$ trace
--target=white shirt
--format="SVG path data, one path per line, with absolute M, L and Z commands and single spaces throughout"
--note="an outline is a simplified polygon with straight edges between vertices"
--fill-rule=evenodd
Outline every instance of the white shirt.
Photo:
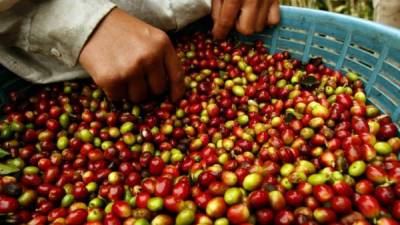
M 399 28 L 400 28 L 400 1 L 398 0 L 373 0 L 374 12 L 374 17 L 375 21 L 381 23 Z
M 77 63 L 80 52 L 88 38 L 102 18 L 114 7 L 118 7 L 156 27 L 165 30 L 177 30 L 209 13 L 211 5 L 211 0 L 84 0 L 0 0 L 0 64 L 27 80 L 36 83 L 47 83 L 84 77 L 88 76 Z

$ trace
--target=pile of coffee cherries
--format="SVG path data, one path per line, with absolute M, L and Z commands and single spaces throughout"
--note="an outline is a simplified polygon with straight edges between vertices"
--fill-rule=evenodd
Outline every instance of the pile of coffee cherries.
M 397 128 L 388 115 L 382 115 L 376 106 L 367 103 L 362 81 L 356 73 L 335 71 L 324 65 L 322 58 L 313 58 L 306 64 L 291 58 L 289 52 L 279 52 L 271 56 L 261 40 L 249 45 L 233 40 L 214 42 L 208 33 L 197 33 L 182 37 L 175 47 L 185 72 L 186 95 L 178 103 L 172 103 L 167 98 L 153 99 L 137 105 L 127 101 L 111 102 L 92 81 L 77 81 L 53 84 L 39 87 L 30 96 L 15 92 L 9 93 L 9 102 L 2 107 L 3 119 L 0 124 L 0 224 L 107 225 L 189 225 L 308 224 L 359 224 L 371 224 L 388 225 L 399 224 L 400 216 L 400 163 L 398 157 L 400 145 Z

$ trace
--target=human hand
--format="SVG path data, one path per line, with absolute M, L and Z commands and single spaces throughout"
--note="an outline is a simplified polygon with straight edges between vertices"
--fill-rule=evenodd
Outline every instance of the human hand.
M 180 64 L 172 44 L 167 35 L 162 31 L 130 15 L 119 9 L 115 9 L 110 12 L 98 26 L 84 47 L 79 57 L 79 61 L 83 68 L 88 72 L 99 87 L 101 87 L 112 100 L 120 100 L 125 98 L 135 102 L 144 100 L 149 94 L 160 95 L 170 87 L 170 95 L 172 100 L 177 101 L 184 93 L 184 88 L 183 75 Z
M 222 39 L 226 37 L 234 25 L 239 32 L 245 35 L 250 35 L 255 32 L 261 32 L 266 25 L 276 25 L 280 21 L 279 0 L 212 0 L 212 17 L 214 21 L 214 26 L 212 32 L 215 39 Z

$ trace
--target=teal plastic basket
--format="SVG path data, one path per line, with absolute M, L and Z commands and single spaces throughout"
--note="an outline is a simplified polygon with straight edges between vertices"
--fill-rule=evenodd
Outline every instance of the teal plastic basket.
M 253 35 L 248 37 L 240 36 L 241 41 L 250 42 L 256 40 L 264 40 L 265 44 L 270 48 L 271 53 L 287 50 L 292 53 L 293 57 L 300 59 L 304 62 L 308 61 L 311 57 L 322 56 L 327 65 L 337 70 L 341 69 L 344 72 L 349 71 L 353 71 L 360 74 L 366 88 L 366 93 L 370 102 L 376 106 L 385 113 L 391 116 L 398 126 L 400 125 L 400 30 L 368 21 L 344 15 L 322 11 L 291 7 L 281 6 L 281 21 L 280 25 L 273 29 L 266 29 L 264 33 Z
M 235 33 L 241 41 L 250 42 L 257 40 L 263 40 L 272 53 L 280 51 L 290 51 L 293 57 L 300 59 L 304 62 L 313 57 L 322 56 L 326 64 L 332 68 L 347 71 L 353 71 L 361 75 L 369 101 L 391 117 L 400 126 L 400 30 L 357 18 L 321 11 L 293 7 L 281 6 L 281 24 L 273 29 L 267 29 L 262 33 L 246 37 Z M 25 89 L 30 85 L 3 69 L 0 69 L 0 81 L 1 85 L 0 94 L 0 103 L 5 101 L 4 95 L 11 90 Z M 198 23 L 191 26 L 189 30 L 204 28 L 204 24 Z

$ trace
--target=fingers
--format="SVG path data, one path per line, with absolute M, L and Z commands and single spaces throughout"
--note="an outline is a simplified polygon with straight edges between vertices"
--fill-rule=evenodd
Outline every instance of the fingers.
M 241 33 L 245 35 L 250 35 L 255 31 L 255 27 L 257 18 L 258 10 L 258 2 L 260 1 L 254 0 L 245 0 L 241 10 L 241 13 L 236 25 L 236 29 Z
M 216 21 L 218 20 L 221 10 L 222 6 L 222 1 L 224 0 L 213 0 L 212 3 L 211 15 L 213 20 Z
M 164 62 L 162 60 L 158 60 L 155 64 L 150 66 L 147 70 L 148 79 L 148 83 L 150 88 L 151 93 L 155 95 L 159 95 L 163 93 L 166 89 L 166 82 Z
M 128 89 L 129 99 L 134 102 L 139 102 L 147 98 L 148 94 L 147 85 L 146 81 L 143 75 L 144 74 L 138 74 L 134 76 L 131 76 L 131 78 L 128 82 Z
M 279 0 L 272 0 L 272 2 L 269 10 L 267 22 L 268 25 L 275 25 L 279 23 L 280 21 L 280 13 L 279 4 Z
M 226 0 L 222 2 L 222 7 L 216 21 L 214 21 L 214 26 L 212 32 L 213 35 L 215 39 L 222 39 L 226 37 L 231 29 L 234 25 L 241 6 L 241 1 L 239 0 Z
M 112 100 L 119 101 L 123 99 L 128 99 L 134 102 L 140 102 L 148 97 L 148 86 L 152 94 L 158 95 L 162 93 L 166 90 L 166 81 L 163 61 L 158 61 L 158 63 L 155 63 L 151 68 L 147 70 L 148 81 L 145 80 L 144 73 L 145 71 L 138 70 L 132 71 L 131 75 L 127 76 L 130 78 L 128 80 L 124 80 L 124 82 L 117 82 L 114 80 L 106 85 L 104 89 L 108 97 Z
M 119 82 L 114 81 L 107 83 L 107 85 L 102 85 L 103 88 L 107 96 L 112 100 L 119 100 L 124 99 L 128 97 L 127 92 L 127 85 L 123 82 Z M 96 80 L 96 83 L 100 83 L 102 82 L 97 82 Z
M 170 95 L 172 100 L 175 101 L 179 100 L 184 94 L 185 89 L 183 71 L 181 71 L 181 66 L 178 59 L 175 51 L 171 43 L 166 46 L 166 51 L 164 61 L 165 67 L 168 74 L 169 81 L 170 85 Z
M 222 39 L 226 37 L 231 29 L 236 24 L 236 29 L 241 33 L 245 35 L 250 35 L 255 32 L 261 32 L 264 28 L 265 25 L 274 25 L 278 24 L 280 19 L 279 0 L 213 0 L 212 5 L 212 17 L 214 21 L 214 26 L 212 32 L 215 39 Z M 240 13 L 239 18 L 238 18 L 239 11 Z
M 271 0 L 265 0 L 261 2 L 261 6 L 259 8 L 259 14 L 256 21 L 255 31 L 258 32 L 264 31 L 263 30 L 265 25 L 268 17 L 270 5 L 271 5 Z

